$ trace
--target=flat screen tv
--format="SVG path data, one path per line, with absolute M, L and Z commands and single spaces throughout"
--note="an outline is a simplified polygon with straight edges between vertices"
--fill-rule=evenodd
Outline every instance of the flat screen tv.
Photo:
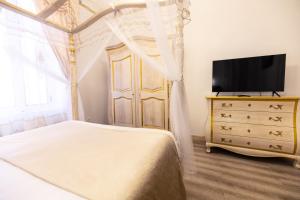
M 213 61 L 213 80 L 212 91 L 215 92 L 269 92 L 284 91 L 285 73 L 285 68 L 286 54 L 281 54 L 279 55 L 274 55 L 254 57 L 242 58 L 225 60 L 221 60 Z

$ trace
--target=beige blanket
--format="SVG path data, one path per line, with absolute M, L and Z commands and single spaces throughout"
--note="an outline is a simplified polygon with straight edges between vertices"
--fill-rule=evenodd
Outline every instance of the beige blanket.
M 185 192 L 182 180 L 176 147 L 172 138 L 162 131 L 155 130 L 120 128 L 114 129 L 109 126 L 104 126 L 81 122 L 70 121 L 10 136 L 4 137 L 0 139 L 0 158 L 25 171 L 49 183 L 87 199 L 96 200 L 185 200 Z

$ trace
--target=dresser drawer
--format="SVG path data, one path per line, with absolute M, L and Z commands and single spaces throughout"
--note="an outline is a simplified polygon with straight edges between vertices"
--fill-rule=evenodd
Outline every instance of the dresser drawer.
M 223 110 L 237 110 L 252 111 L 256 111 L 277 112 L 294 112 L 294 106 L 295 102 L 293 101 L 246 101 L 240 100 L 242 101 L 232 100 L 214 100 L 213 105 L 214 109 Z
M 258 124 L 268 125 L 279 126 L 292 127 L 294 126 L 293 121 L 293 113 L 282 113 L 260 112 L 248 112 L 242 111 L 222 110 L 213 110 L 213 120 L 219 122 L 232 122 L 237 123 Z
M 215 143 L 226 145 L 242 147 L 256 149 L 260 150 L 264 150 L 282 153 L 286 153 L 293 154 L 294 152 L 294 143 L 292 142 L 281 141 L 271 140 L 267 140 L 251 138 L 244 137 L 238 136 L 233 136 L 225 135 L 217 134 L 219 135 L 214 135 L 213 140 L 214 144 Z
M 243 136 L 255 138 L 259 138 L 273 140 L 287 141 L 294 142 L 294 128 L 286 127 L 269 126 L 259 125 L 239 124 L 235 123 L 217 122 L 213 124 L 213 134 L 234 135 L 239 136 Z

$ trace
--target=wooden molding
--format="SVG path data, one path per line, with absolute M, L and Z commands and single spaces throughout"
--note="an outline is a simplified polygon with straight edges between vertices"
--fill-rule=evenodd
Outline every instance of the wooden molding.
M 40 12 L 37 16 L 38 17 L 43 18 L 45 19 L 51 15 L 61 7 L 67 0 L 58 0 L 56 1 L 50 5 L 45 9 Z
M 146 36 L 133 36 L 133 40 L 138 41 L 144 41 L 151 42 L 155 42 L 155 38 Z M 123 42 L 119 42 L 119 43 L 106 47 L 107 52 L 108 51 L 113 50 L 120 48 L 124 46 L 126 46 Z

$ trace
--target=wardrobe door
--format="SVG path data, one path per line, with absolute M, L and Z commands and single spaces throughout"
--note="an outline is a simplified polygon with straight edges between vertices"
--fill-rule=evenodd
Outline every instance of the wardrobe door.
M 153 128 L 169 130 L 169 111 L 168 86 L 168 82 L 161 73 L 146 64 L 143 60 L 139 58 L 138 74 L 138 99 L 137 97 L 138 105 L 138 122 L 141 127 Z M 160 64 L 160 57 L 158 54 L 148 55 L 154 58 Z
M 135 78 L 134 56 L 128 49 L 125 45 L 109 52 L 110 65 L 111 69 L 111 73 L 112 103 L 111 101 L 112 109 L 112 119 L 114 125 L 127 126 L 136 127 L 136 109 L 135 86 L 134 82 Z

